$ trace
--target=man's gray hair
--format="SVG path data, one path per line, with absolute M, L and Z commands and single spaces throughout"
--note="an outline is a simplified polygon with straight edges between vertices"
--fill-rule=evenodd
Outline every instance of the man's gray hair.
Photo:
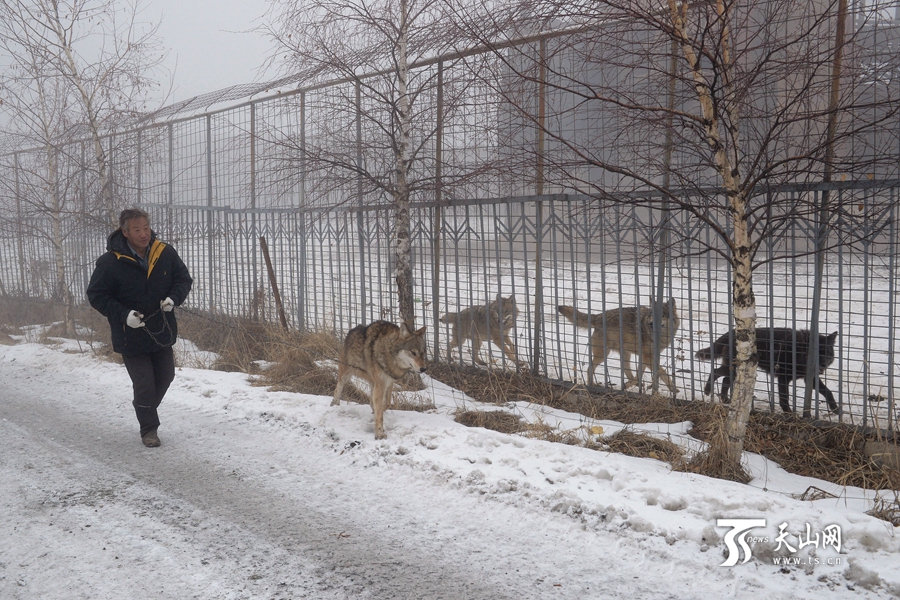
M 125 230 L 128 221 L 132 219 L 143 218 L 147 219 L 149 224 L 150 219 L 150 215 L 146 212 L 140 209 L 134 208 L 126 209 L 121 212 L 119 218 L 120 227 Z

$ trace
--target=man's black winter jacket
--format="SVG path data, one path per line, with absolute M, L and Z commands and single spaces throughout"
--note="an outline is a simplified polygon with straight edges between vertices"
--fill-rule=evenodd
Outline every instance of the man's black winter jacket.
M 148 269 L 144 269 L 134 257 L 121 230 L 117 229 L 108 237 L 107 252 L 96 261 L 96 266 L 87 289 L 87 296 L 91 305 L 108 319 L 111 329 L 113 350 L 124 355 L 134 355 L 154 352 L 176 343 L 177 325 L 174 312 L 163 312 L 160 308 L 160 301 L 170 297 L 176 306 L 181 305 L 191 289 L 192 279 L 185 265 L 173 248 L 161 242 L 152 234 L 147 253 Z M 126 318 L 132 309 L 144 315 L 145 327 L 133 328 L 126 325 Z

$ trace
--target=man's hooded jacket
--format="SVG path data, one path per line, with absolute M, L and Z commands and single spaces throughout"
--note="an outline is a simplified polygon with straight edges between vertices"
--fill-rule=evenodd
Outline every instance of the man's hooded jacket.
M 124 355 L 134 355 L 154 352 L 174 344 L 177 336 L 177 325 L 174 312 L 163 312 L 160 307 L 160 302 L 169 296 L 177 307 L 184 301 L 192 286 L 192 279 L 185 265 L 174 248 L 156 239 L 155 233 L 151 233 L 151 238 L 146 256 L 148 265 L 146 270 L 135 257 L 121 230 L 117 229 L 107 238 L 107 252 L 96 261 L 96 266 L 87 289 L 87 296 L 91 305 L 108 319 L 111 329 L 113 350 Z M 145 327 L 133 328 L 126 325 L 126 318 L 132 309 L 144 315 Z

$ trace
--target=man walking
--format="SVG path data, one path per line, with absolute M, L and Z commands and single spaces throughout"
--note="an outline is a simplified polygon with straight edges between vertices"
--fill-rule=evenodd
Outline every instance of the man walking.
M 134 397 L 133 404 L 139 424 L 142 443 L 148 447 L 160 446 L 157 430 L 160 423 L 157 410 L 175 374 L 173 348 L 177 334 L 177 325 L 173 309 L 184 301 L 191 288 L 192 278 L 174 248 L 158 240 L 151 229 L 149 214 L 139 209 L 125 209 L 119 216 L 119 227 L 107 239 L 107 252 L 98 259 L 87 290 L 89 303 L 109 320 L 113 349 L 122 354 L 124 364 L 133 383 Z

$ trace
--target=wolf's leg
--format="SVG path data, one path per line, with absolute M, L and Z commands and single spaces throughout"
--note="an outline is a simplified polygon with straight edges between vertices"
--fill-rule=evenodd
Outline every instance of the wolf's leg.
M 837 404 L 834 398 L 833 394 L 820 378 L 818 381 L 818 390 L 821 395 L 825 397 L 828 406 L 830 411 L 840 416 L 842 412 L 841 408 Z
M 380 376 L 374 381 L 371 397 L 371 402 L 373 410 L 374 418 L 375 439 L 383 439 L 386 437 L 383 427 L 383 415 L 386 403 L 385 396 L 391 392 L 392 384 L 386 385 Z
M 488 364 L 480 357 L 480 349 L 482 345 L 482 339 L 476 335 L 476 336 L 472 338 L 472 353 L 474 362 L 480 365 L 484 365 Z
M 627 388 L 633 385 L 639 385 L 643 374 L 643 371 L 646 366 L 646 361 L 642 362 L 639 368 L 640 373 L 637 377 L 631 368 L 631 362 L 632 354 L 626 350 L 620 349 L 621 366 L 626 378 L 623 389 Z
M 509 359 L 517 366 L 521 364 L 517 357 L 517 349 L 514 343 L 511 339 L 508 333 L 504 333 L 503 338 L 504 345 L 503 347 Z
M 675 385 L 674 382 L 666 371 L 660 363 L 658 374 L 660 378 L 665 384 L 673 395 L 678 393 L 678 389 Z M 652 361 L 652 356 L 648 357 L 645 357 L 645 361 L 649 359 Z M 645 365 L 652 365 L 652 362 L 649 363 L 645 362 Z
M 592 351 L 590 368 L 590 372 L 593 376 L 597 367 L 607 359 L 610 351 L 611 350 L 604 340 L 601 331 L 597 330 L 592 336 Z M 595 379 L 593 383 L 597 383 Z
M 789 385 L 790 381 L 788 377 L 779 375 L 775 378 L 777 379 L 778 391 L 780 405 L 785 413 L 789 413 L 793 412 L 789 402 Z
M 712 396 L 715 392 L 715 386 L 716 382 L 720 377 L 727 376 L 728 370 L 726 366 L 716 366 L 715 362 L 714 362 L 708 379 L 704 387 L 703 392 L 706 395 Z
M 342 391 L 347 379 L 349 378 L 349 369 L 344 364 L 340 364 L 338 369 L 337 382 L 333 400 L 330 406 L 336 406 L 340 404 L 340 399 Z
M 492 341 L 506 356 L 514 365 L 518 365 L 518 361 L 516 355 L 515 348 L 507 333 L 503 333 L 499 332 L 492 332 Z
M 453 361 L 453 351 L 455 347 L 459 352 L 461 362 L 461 358 L 462 354 L 460 341 L 458 337 L 457 330 L 456 326 L 454 325 L 451 331 L 451 338 L 449 342 L 448 360 L 451 364 Z
M 712 395 L 712 394 L 717 377 L 718 368 L 716 366 L 714 362 L 711 370 L 710 375 L 705 386 L 703 390 L 704 395 Z
M 733 379 L 735 374 L 733 372 L 730 366 L 724 366 L 717 370 L 718 374 L 722 368 L 725 371 L 719 374 L 724 374 L 724 377 L 721 388 L 720 393 L 723 403 L 730 403 L 730 393 Z

